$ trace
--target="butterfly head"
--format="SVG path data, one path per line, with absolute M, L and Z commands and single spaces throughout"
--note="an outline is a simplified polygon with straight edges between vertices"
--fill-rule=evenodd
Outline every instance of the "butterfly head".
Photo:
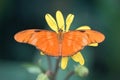
M 64 31 L 60 28 L 59 30 L 58 28 L 58 32 L 61 33 Z

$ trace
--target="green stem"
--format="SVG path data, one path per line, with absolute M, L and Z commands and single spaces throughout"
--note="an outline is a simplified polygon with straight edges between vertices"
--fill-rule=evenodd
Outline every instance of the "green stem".
M 69 72 L 66 76 L 64 80 L 69 80 L 72 75 L 74 75 L 74 71 L 70 71 L 72 72 Z
M 58 57 L 56 61 L 55 69 L 53 74 L 53 78 L 50 80 L 56 80 L 56 77 L 59 69 L 59 65 L 61 58 L 62 57 Z
M 48 64 L 49 68 L 48 66 L 49 70 L 52 70 L 52 66 L 51 59 L 48 55 L 47 57 Z

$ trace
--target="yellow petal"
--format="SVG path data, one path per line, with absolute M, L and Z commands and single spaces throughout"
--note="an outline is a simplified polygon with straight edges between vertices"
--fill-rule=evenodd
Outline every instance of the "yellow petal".
M 85 62 L 83 57 L 81 53 L 79 52 L 78 52 L 74 55 L 70 57 L 76 62 L 78 62 L 82 65 L 84 65 L 84 61 Z
M 68 61 L 68 57 L 62 57 L 61 60 L 61 68 L 64 69 L 67 67 Z
M 40 52 L 41 55 L 46 55 L 42 52 Z
M 56 18 L 59 29 L 62 29 L 64 32 L 64 19 L 62 13 L 59 11 L 57 11 L 56 14 Z
M 47 23 L 51 29 L 57 32 L 58 32 L 58 29 L 57 24 L 55 20 L 50 14 L 46 14 L 45 17 Z
M 92 29 L 88 26 L 82 26 L 80 27 L 79 27 L 75 30 L 88 30 Z
M 89 46 L 94 46 L 94 47 L 98 46 L 98 43 L 93 43 L 88 45 Z
M 73 14 L 69 14 L 66 19 L 66 32 L 68 32 L 71 24 L 74 18 L 74 15 Z

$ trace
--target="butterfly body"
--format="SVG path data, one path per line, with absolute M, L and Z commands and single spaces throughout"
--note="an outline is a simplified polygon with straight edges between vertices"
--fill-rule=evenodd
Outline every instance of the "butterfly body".
M 63 30 L 58 30 L 58 33 L 57 33 L 53 31 L 46 30 L 36 29 L 29 29 L 27 30 L 26 30 L 19 32 L 15 35 L 15 40 L 19 42 L 26 43 L 33 45 L 38 49 L 44 53 L 44 54 L 52 56 L 69 56 L 73 55 L 77 52 L 84 48 L 87 45 L 91 43 L 97 43 L 95 42 L 99 43 L 103 41 L 104 39 L 104 38 L 103 34 L 97 31 L 91 30 L 76 30 L 65 32 L 61 31 Z

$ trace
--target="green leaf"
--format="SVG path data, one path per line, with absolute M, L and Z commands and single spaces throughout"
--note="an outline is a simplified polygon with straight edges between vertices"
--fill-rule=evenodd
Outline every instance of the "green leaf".
M 40 68 L 41 67 L 36 66 L 38 65 L 30 64 L 25 64 L 23 65 L 29 73 L 36 74 L 40 74 L 42 72 Z
M 49 80 L 48 76 L 45 74 L 41 73 L 41 75 L 40 73 L 36 79 L 37 80 Z

